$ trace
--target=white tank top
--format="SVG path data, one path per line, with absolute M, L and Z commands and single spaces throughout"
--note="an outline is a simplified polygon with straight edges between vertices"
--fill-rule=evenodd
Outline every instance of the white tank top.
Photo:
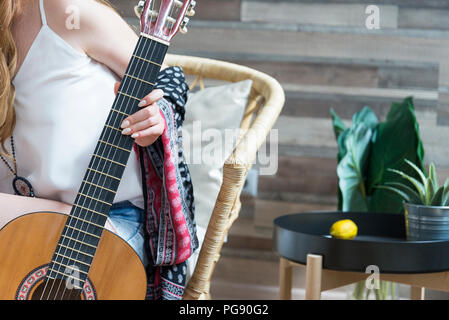
M 27 179 L 32 185 L 37 197 L 60 201 L 73 204 L 114 99 L 113 86 L 118 77 L 104 65 L 93 60 L 85 54 L 76 50 L 50 28 L 47 24 L 43 0 L 39 0 L 43 26 L 34 41 L 23 63 L 13 81 L 16 89 L 15 109 L 17 122 L 13 133 L 15 147 L 18 175 Z M 143 209 L 143 198 L 140 168 L 135 152 L 131 152 L 129 160 L 115 198 L 114 202 L 128 200 Z M 13 193 L 12 183 L 13 175 L 4 163 L 0 161 L 0 192 Z M 11 153 L 10 138 L 4 144 Z

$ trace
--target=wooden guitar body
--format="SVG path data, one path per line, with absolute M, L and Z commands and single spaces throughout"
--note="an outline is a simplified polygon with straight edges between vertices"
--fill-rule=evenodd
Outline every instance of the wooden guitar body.
M 119 299 L 144 300 L 146 292 L 146 275 L 144 267 L 137 253 L 122 239 L 108 230 L 104 230 L 82 294 L 72 294 L 69 289 L 64 290 L 66 283 L 53 283 L 55 296 L 57 287 L 61 288 L 58 292 L 59 296 L 47 297 L 40 293 L 45 286 L 44 279 L 47 266 L 51 260 L 68 216 L 63 214 L 55 213 L 32 213 L 20 217 L 7 224 L 0 232 L 0 300 L 61 299 L 83 299 L 114 300 Z

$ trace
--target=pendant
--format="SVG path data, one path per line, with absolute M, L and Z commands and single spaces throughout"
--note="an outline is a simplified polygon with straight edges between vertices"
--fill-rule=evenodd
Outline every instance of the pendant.
M 29 181 L 22 177 L 16 176 L 13 181 L 13 188 L 16 194 L 17 195 L 31 197 L 35 197 L 35 195 L 31 184 Z

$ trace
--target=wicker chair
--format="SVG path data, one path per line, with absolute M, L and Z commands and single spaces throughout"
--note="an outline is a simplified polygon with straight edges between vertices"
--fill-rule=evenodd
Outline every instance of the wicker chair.
M 210 282 L 215 266 L 219 259 L 222 246 L 226 235 L 229 229 L 238 216 L 241 207 L 240 196 L 247 174 L 256 156 L 257 151 L 265 140 L 270 130 L 273 126 L 281 111 L 285 101 L 284 91 L 277 81 L 264 73 L 239 65 L 211 59 L 168 54 L 165 62 L 169 65 L 181 66 L 185 74 L 196 76 L 191 86 L 192 90 L 197 84 L 202 90 L 204 86 L 204 79 L 211 79 L 234 82 L 252 79 L 253 83 L 249 99 L 241 125 L 241 129 L 250 129 L 252 134 L 247 134 L 242 137 L 231 155 L 226 162 L 223 168 L 223 182 L 213 210 L 195 269 L 185 291 L 184 298 L 189 300 L 210 299 Z

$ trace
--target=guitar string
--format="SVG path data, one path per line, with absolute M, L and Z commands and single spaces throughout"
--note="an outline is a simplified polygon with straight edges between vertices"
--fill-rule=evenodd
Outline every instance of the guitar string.
M 124 77 L 124 82 L 122 87 L 124 91 L 128 92 L 128 90 L 132 83 L 131 79 L 129 79 L 128 89 L 124 89 L 126 87 L 126 83 L 127 77 Z M 145 66 L 145 73 L 149 72 L 148 71 L 149 64 L 146 64 L 142 63 L 138 72 L 139 73 L 143 72 L 142 71 L 143 66 Z M 122 135 L 114 135 L 112 144 L 115 144 L 115 140 L 117 136 L 119 141 L 120 142 L 123 138 L 127 138 Z M 126 112 L 127 110 L 129 105 L 131 102 L 131 108 L 132 108 L 134 104 L 132 100 L 128 98 L 128 102 L 126 106 L 125 107 Z M 70 255 L 70 259 L 76 261 L 77 261 L 79 254 L 77 251 L 76 256 L 74 260 L 72 256 L 73 254 L 73 249 Z M 135 51 L 136 55 L 141 56 L 139 55 L 140 47 L 139 43 L 136 47 Z M 157 47 L 157 43 L 155 43 L 155 47 L 152 51 L 150 60 L 153 60 L 153 56 L 155 51 Z M 137 81 L 135 81 L 133 85 L 132 92 L 133 95 L 138 95 L 134 93 L 134 92 L 136 88 Z M 137 92 L 140 92 L 145 85 L 141 83 L 138 89 L 137 88 Z M 103 168 L 102 172 L 105 172 L 106 167 L 108 163 L 104 160 Z M 142 55 L 145 50 L 146 42 L 149 41 L 145 39 L 144 44 L 142 50 Z M 105 158 L 111 159 L 109 156 L 113 148 L 109 148 L 108 152 L 108 156 Z M 114 154 L 112 158 L 115 159 L 117 153 L 117 149 L 114 149 Z M 113 121 L 113 125 L 115 128 L 115 121 L 116 123 L 117 118 L 121 118 L 118 115 Z M 110 142 L 110 135 L 112 131 L 110 131 L 108 137 L 104 139 Z M 94 209 L 97 209 L 97 205 L 99 205 L 99 203 L 97 200 L 94 205 Z M 108 170 L 109 169 L 112 169 L 113 165 L 110 161 Z M 89 185 L 87 193 L 89 194 L 89 192 L 92 187 L 93 186 Z M 95 220 L 98 224 L 98 219 L 100 219 L 101 218 L 97 215 Z M 138 65 L 138 63 L 136 59 L 136 66 L 134 67 L 137 71 Z M 82 240 L 82 244 L 84 242 L 86 235 L 85 233 Z M 131 73 L 132 65 L 133 64 L 131 64 L 128 72 Z M 102 156 L 104 156 L 104 152 L 106 148 L 107 147 L 103 148 Z M 100 190 L 98 196 L 100 197 L 103 190 Z M 146 51 L 150 51 L 151 46 L 153 42 L 150 42 L 150 48 Z M 94 194 L 97 189 L 96 185 L 94 188 Z M 119 103 L 120 97 L 118 97 L 117 102 L 118 103 Z M 82 222 L 80 226 L 84 226 L 84 222 Z M 84 197 L 85 198 L 83 202 L 83 205 L 87 199 Z M 91 223 L 93 219 L 92 220 L 93 212 L 91 215 Z M 65 290 L 64 288 L 64 292 L 61 297 L 61 298 L 64 296 Z M 101 164 L 101 160 L 98 160 L 100 165 Z M 104 178 L 105 183 L 107 182 L 106 178 Z M 87 176 L 89 176 L 91 172 L 89 172 Z M 92 199 L 88 202 L 92 203 Z M 154 2 L 153 1 L 152 6 L 154 6 Z M 93 160 L 93 165 L 95 162 L 95 160 Z M 84 184 L 83 189 L 86 188 Z M 93 174 L 93 177 L 95 177 L 95 174 Z M 81 190 L 80 192 L 84 191 L 85 190 Z M 131 152 L 133 151 L 131 148 Z M 97 154 L 97 152 L 94 153 Z M 108 171 L 109 174 L 109 170 Z
M 111 113 L 112 117 L 108 117 L 107 123 L 113 122 L 114 126 L 116 121 L 119 117 L 114 115 L 115 114 Z M 76 261 L 79 255 L 79 253 L 77 253 L 77 255 L 75 259 L 73 259 L 73 250 L 69 258 L 71 259 L 69 260 L 74 260 Z M 136 49 L 136 54 L 140 49 L 141 51 L 140 40 L 142 39 L 139 39 L 139 43 Z M 125 83 L 124 86 L 122 86 L 126 92 L 127 91 L 129 90 L 130 84 L 127 85 L 129 86 L 127 89 Z M 136 62 L 134 68 L 137 69 L 138 69 L 138 64 L 136 59 Z M 110 139 L 110 134 L 104 139 L 109 141 Z M 144 50 L 146 45 L 146 41 L 144 41 L 143 44 L 144 44 L 143 49 Z M 128 103 L 126 107 L 124 108 L 126 109 L 128 108 L 130 100 L 128 100 Z M 142 70 L 143 65 L 141 65 L 140 68 L 139 72 L 143 71 Z M 87 200 L 88 199 L 84 199 L 83 203 L 84 205 Z M 77 215 L 75 214 L 77 213 L 75 209 L 74 214 L 76 218 Z M 89 194 L 90 188 L 91 188 L 90 185 L 87 193 Z M 119 139 L 124 136 L 119 135 L 118 134 Z M 81 229 L 84 225 L 84 221 L 81 225 Z M 84 191 L 86 186 L 85 184 L 82 191 Z M 104 164 L 104 168 L 102 169 L 105 169 L 106 162 Z M 82 211 L 79 211 L 79 214 L 83 214 L 82 213 Z M 53 290 L 53 287 L 50 291 L 50 294 Z M 109 154 L 111 150 L 111 148 L 110 147 L 109 150 Z M 111 166 L 110 164 L 109 169 L 111 169 L 112 165 Z M 95 206 L 95 210 L 98 203 L 98 201 L 96 205 Z M 124 81 L 128 80 L 125 77 Z M 96 151 L 100 150 L 97 147 Z M 88 176 L 90 176 L 90 172 L 89 171 Z M 87 218 L 87 214 L 86 213 L 85 218 Z M 92 221 L 92 214 L 91 216 L 91 223 Z M 84 238 L 86 236 L 85 232 L 84 234 Z M 135 88 L 135 83 L 133 89 L 134 90 Z M 93 177 L 95 177 L 95 174 L 93 174 Z M 55 268 L 52 268 L 52 270 L 55 270 Z M 104 148 L 103 151 L 107 149 L 105 148 Z M 106 182 L 107 180 L 105 179 L 104 181 Z M 71 235 L 73 235 L 73 230 Z M 92 200 L 89 201 L 92 203 Z M 59 269 L 60 272 L 60 266 L 58 269 Z M 93 160 L 93 164 L 95 163 Z M 95 217 L 99 218 L 98 216 Z M 118 98 L 117 102 L 119 100 Z M 85 178 L 88 179 L 88 178 L 89 177 Z M 77 216 L 79 217 L 80 217 L 79 215 Z M 151 42 L 150 45 L 151 47 Z M 114 141 L 115 143 L 115 138 Z M 116 151 L 115 154 L 117 153 Z M 96 186 L 95 189 L 97 188 Z M 100 192 L 101 194 L 101 189 Z M 114 118 L 115 116 L 115 120 Z
M 133 82 L 130 77 L 124 77 L 123 90 L 127 93 L 132 85 L 131 94 L 137 96 L 137 93 L 140 93 L 147 86 L 140 83 L 139 86 L 137 81 Z M 143 56 L 145 52 L 151 52 L 150 56 L 152 61 L 157 48 L 159 50 L 157 43 L 149 40 L 145 38 L 143 47 L 136 49 L 136 53 L 139 57 L 140 50 Z M 135 69 L 133 73 L 136 73 L 138 77 L 140 74 L 147 74 L 150 66 L 149 64 L 141 63 L 139 67 L 138 59 L 135 65 L 130 65 L 129 73 L 132 73 L 131 70 Z M 129 137 L 122 135 L 113 135 L 113 141 L 111 141 L 110 134 L 114 132 L 109 132 L 109 136 L 105 139 L 113 144 L 120 144 L 120 140 L 129 139 Z M 110 159 L 115 159 L 117 154 L 117 153 L 121 153 L 116 149 L 112 150 L 110 147 L 106 156 L 103 151 L 102 155 Z M 111 168 L 113 171 L 113 164 L 109 162 L 103 162 L 103 167 L 102 172 L 110 172 Z M 125 110 L 123 110 L 130 114 L 133 110 L 128 110 L 129 105 L 133 109 L 135 106 L 135 102 L 129 99 L 126 103 Z M 87 193 L 89 193 L 90 189 L 93 188 L 95 193 L 98 189 L 96 186 L 89 185 Z M 101 205 L 97 202 L 95 202 L 94 207 L 95 211 L 101 211 L 96 207 Z M 123 121 L 118 115 L 113 121 L 113 127 L 117 119 Z M 101 220 L 100 216 L 96 216 L 95 222 L 100 225 L 102 222 L 98 223 L 98 219 Z M 99 196 L 101 196 L 103 189 L 99 188 Z M 79 253 L 76 253 L 75 261 L 78 259 Z M 149 48 L 145 49 L 147 42 L 149 42 Z M 82 243 L 85 240 L 86 234 L 83 235 Z M 73 261 L 73 253 L 71 253 L 70 257 Z M 155 47 L 151 50 L 151 47 L 153 43 Z M 114 141 L 117 137 L 119 142 Z M 145 68 L 144 72 L 142 73 L 142 68 Z M 111 150 L 113 154 L 110 158 Z M 131 148 L 130 152 L 134 151 Z M 127 89 L 124 88 L 128 85 Z M 97 161 L 101 164 L 100 160 Z M 136 90 L 136 86 L 138 87 Z M 91 221 L 95 219 L 91 219 Z
M 139 86 L 137 82 L 132 82 L 131 77 L 124 77 L 124 82 L 120 89 L 124 93 L 135 95 L 142 91 L 142 85 Z M 106 141 L 114 145 L 124 145 L 123 140 L 129 139 L 129 137 L 110 131 L 103 136 Z M 116 155 L 122 153 L 116 148 L 103 148 L 99 147 L 95 153 L 109 159 L 115 159 L 120 157 Z M 130 65 L 129 74 L 135 74 L 138 76 L 147 73 L 149 66 L 143 63 L 139 64 L 137 59 L 135 62 Z M 120 95 L 117 100 L 117 104 L 120 104 L 121 99 L 124 106 L 117 109 L 122 110 L 128 114 L 131 113 L 130 106 L 133 110 L 135 106 L 135 102 L 129 97 L 127 101 L 124 95 Z M 96 159 L 98 162 L 98 166 L 103 166 L 103 169 L 97 169 L 104 173 L 108 173 L 114 176 L 118 168 L 111 162 L 107 161 L 103 161 Z M 95 194 L 98 190 L 98 199 L 105 192 L 103 189 L 90 185 L 84 185 L 84 189 L 79 192 L 86 194 Z M 82 205 L 92 208 L 93 210 L 101 212 L 101 207 L 105 206 L 98 201 L 85 198 L 84 198 L 83 202 L 89 202 L 90 205 Z M 149 42 L 149 49 L 145 49 L 148 41 L 145 39 L 142 41 L 143 45 L 139 45 L 136 50 L 136 55 L 142 56 L 145 51 L 151 51 L 152 42 Z M 104 225 L 106 221 L 99 222 L 98 220 L 104 220 L 100 215 L 90 214 L 90 219 L 86 219 L 99 225 Z M 123 117 L 113 114 L 113 115 L 108 123 L 115 127 L 119 127 L 121 123 L 116 124 L 117 120 L 123 122 Z M 79 252 L 77 252 L 73 258 L 73 250 L 69 255 L 71 259 L 77 261 L 79 258 Z M 152 57 L 154 53 L 157 45 L 155 43 L 151 55 Z M 107 184 L 108 180 L 104 178 L 105 185 L 109 187 L 111 183 Z M 81 242 L 85 243 L 86 234 L 84 234 Z M 63 297 L 67 288 L 66 287 L 61 297 Z M 82 230 L 84 226 L 84 221 L 81 225 Z M 141 72 L 145 66 L 145 73 Z M 96 201 L 93 204 L 93 209 L 92 207 L 92 201 Z M 93 179 L 96 175 L 92 173 Z M 136 86 L 139 87 L 136 92 Z M 92 164 L 95 165 L 95 159 Z M 130 152 L 134 151 L 131 148 Z M 74 294 L 72 290 L 71 295 Z
M 83 231 L 86 223 L 87 225 L 86 231 L 88 230 L 89 224 L 89 219 L 91 223 L 95 220 L 98 222 L 99 216 L 94 216 L 93 214 L 90 214 L 88 219 L 88 213 L 86 212 L 84 216 L 87 222 L 83 222 L 80 224 L 75 221 L 74 226 L 80 225 L 79 230 Z M 80 205 L 83 207 L 88 207 L 93 209 L 97 209 L 98 202 L 94 204 L 96 206 L 92 208 L 92 200 L 85 197 L 83 200 L 79 194 L 75 203 Z M 79 254 L 79 252 L 75 258 L 73 249 L 70 254 L 67 254 L 67 248 L 61 250 L 65 252 L 61 253 L 66 257 L 68 261 L 73 260 L 77 261 Z M 117 116 L 111 111 L 106 122 L 115 126 L 116 121 L 119 116 Z M 83 217 L 83 210 L 77 210 L 75 207 L 74 214 L 74 218 L 70 217 L 72 222 L 77 217 Z M 90 187 L 87 188 L 86 184 L 83 184 L 83 188 L 82 188 L 79 193 L 90 194 Z M 110 151 L 112 149 L 103 148 L 103 152 L 99 152 L 101 147 L 97 146 L 97 147 L 93 153 L 105 155 L 104 152 L 106 150 Z M 71 236 L 71 238 L 76 238 L 81 239 L 80 235 L 83 233 L 78 232 L 78 237 L 74 237 L 74 231 L 72 228 L 71 233 L 66 231 L 65 234 Z M 102 138 L 107 141 L 111 141 L 110 134 L 106 136 L 106 133 L 103 133 Z M 139 39 L 139 43 L 136 47 L 136 52 L 140 49 L 141 43 L 147 44 Z M 117 97 L 114 105 L 119 104 L 122 97 Z M 89 169 L 86 180 L 90 180 L 91 174 Z M 61 266 L 54 266 L 56 267 L 51 269 L 55 270 L 58 269 L 58 271 L 61 271 Z M 95 160 L 94 158 L 90 166 L 91 167 L 95 167 Z M 54 286 L 54 282 L 53 285 L 49 292 L 49 296 L 53 292 Z M 125 84 L 121 89 L 125 91 L 128 91 Z M 106 162 L 104 165 L 102 172 L 106 172 L 105 168 Z M 92 179 L 93 181 L 96 175 L 92 173 Z M 84 239 L 82 239 L 83 243 L 85 241 L 86 233 L 84 233 Z M 57 291 L 59 293 L 61 282 L 58 287 Z M 137 70 L 137 60 L 134 64 Z M 91 207 L 85 203 L 90 202 Z M 114 176 L 113 173 L 108 171 L 108 173 Z M 105 179 L 104 181 L 107 186 L 107 180 Z M 98 164 L 101 165 L 101 160 Z M 125 103 L 126 99 L 123 98 Z M 111 170 L 111 167 L 107 168 Z M 92 219 L 95 217 L 98 219 Z M 64 297 L 64 293 L 61 297 Z M 70 225 L 70 221 L 68 224 Z M 100 168 L 97 169 L 100 170 Z

